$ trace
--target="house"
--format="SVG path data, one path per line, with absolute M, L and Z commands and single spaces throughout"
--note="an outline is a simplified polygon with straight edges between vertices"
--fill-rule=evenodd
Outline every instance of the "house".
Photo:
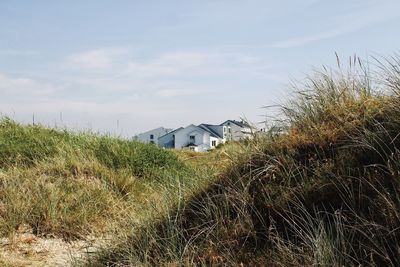
M 174 133 L 174 137 L 175 149 L 188 149 L 193 150 L 197 152 L 204 152 L 213 149 L 219 145 L 219 144 L 224 142 L 222 136 L 218 134 L 218 132 L 214 130 L 209 126 L 205 124 L 201 124 L 197 126 L 192 124 L 179 130 Z
M 223 127 L 223 138 L 227 140 L 228 141 L 237 141 L 248 138 L 251 138 L 254 132 L 255 132 L 255 128 L 251 126 L 247 123 L 243 121 L 229 120 L 228 120 L 224 122 L 219 125 Z
M 134 137 L 134 139 L 144 143 L 150 143 L 159 145 L 158 144 L 158 138 L 172 131 L 172 129 L 168 129 L 163 127 L 159 127 L 159 128 L 154 129 L 140 134 Z

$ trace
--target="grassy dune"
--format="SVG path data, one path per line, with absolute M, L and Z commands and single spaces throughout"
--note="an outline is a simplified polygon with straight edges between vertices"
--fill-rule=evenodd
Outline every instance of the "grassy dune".
M 109 266 L 209 265 L 216 266 L 297 266 L 301 265 L 340 266 L 400 266 L 400 259 L 400 59 L 395 57 L 367 68 L 355 59 L 346 70 L 316 72 L 305 83 L 297 86 L 298 97 L 282 106 L 283 119 L 263 138 L 258 138 L 239 147 L 241 154 L 231 160 L 216 182 L 205 189 L 201 189 L 162 220 L 145 225 L 132 235 L 113 246 L 106 248 L 88 265 Z
M 13 235 L 22 226 L 29 225 L 37 236 L 57 236 L 67 240 L 106 235 L 111 241 L 99 250 L 96 255 L 75 264 L 90 266 L 288 266 L 310 265 L 331 266 L 400 266 L 400 58 L 394 57 L 366 67 L 354 58 L 349 68 L 316 72 L 304 83 L 296 86 L 297 96 L 281 107 L 282 116 L 265 136 L 245 142 L 228 144 L 213 152 L 204 154 L 180 151 L 170 151 L 132 141 L 86 133 L 72 133 L 68 131 L 48 129 L 41 126 L 24 126 L 5 118 L 0 121 L 0 234 L 4 237 Z
M 20 236 L 28 230 L 43 241 L 54 238 L 59 240 L 79 242 L 87 240 L 100 240 L 99 244 L 119 242 L 134 234 L 139 228 L 157 221 L 163 221 L 170 212 L 184 203 L 187 198 L 202 188 L 207 188 L 231 159 L 227 155 L 228 147 L 207 155 L 189 152 L 171 151 L 133 141 L 90 133 L 75 133 L 68 130 L 50 129 L 40 125 L 22 125 L 8 118 L 0 118 L 0 238 L 8 238 L 1 245 L 8 244 L 0 253 L 3 264 L 23 266 L 31 261 L 40 262 L 40 255 L 24 255 L 16 247 L 26 246 L 31 243 L 29 251 L 34 251 L 35 242 L 30 235 Z M 18 255 L 18 261 L 12 259 L 13 255 Z
M 195 170 L 187 166 L 172 152 L 163 150 L 151 145 L 146 145 L 136 142 L 87 133 L 72 133 L 66 130 L 56 130 L 38 126 L 25 126 L 18 124 L 7 118 L 3 118 L 0 123 L 0 233 L 4 236 L 11 235 L 21 225 L 30 225 L 36 235 L 51 235 L 60 236 L 66 239 L 82 238 L 86 235 L 118 230 L 121 225 L 127 223 L 127 217 L 134 221 L 141 220 L 150 215 L 143 211 L 149 211 L 159 198 L 182 183 L 196 175 Z

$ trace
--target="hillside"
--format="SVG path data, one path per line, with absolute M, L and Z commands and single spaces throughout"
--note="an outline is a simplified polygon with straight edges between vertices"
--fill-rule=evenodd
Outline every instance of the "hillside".
M 317 72 L 297 87 L 298 96 L 282 107 L 284 117 L 266 137 L 253 140 L 243 147 L 241 156 L 231 161 L 230 165 L 213 185 L 197 193 L 163 220 L 144 226 L 125 240 L 103 250 L 89 265 L 108 266 L 132 265 L 157 266 L 161 265 L 238 266 L 400 266 L 400 197 L 400 160 L 400 60 L 395 57 L 378 63 L 375 68 L 363 66 L 357 59 L 352 59 L 350 68 L 345 70 Z
M 67 264 L 71 255 L 84 256 L 87 246 L 92 250 L 130 232 L 133 225 L 141 225 L 162 216 L 181 199 L 190 194 L 190 189 L 200 187 L 208 183 L 202 177 L 210 178 L 215 170 L 211 168 L 206 169 L 201 166 L 188 164 L 189 160 L 185 160 L 186 154 L 182 153 L 178 157 L 176 153 L 133 141 L 90 133 L 74 133 L 65 129 L 51 129 L 38 125 L 22 125 L 3 117 L 0 121 L 0 227 L 2 264 L 8 263 L 12 266 L 24 266 L 28 264 Z

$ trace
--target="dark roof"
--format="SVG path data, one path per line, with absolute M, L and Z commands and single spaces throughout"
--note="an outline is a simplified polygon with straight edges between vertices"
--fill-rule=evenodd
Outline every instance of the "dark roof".
M 210 127 L 208 126 L 213 126 L 215 125 L 205 124 L 201 124 L 199 125 L 198 126 L 198 127 L 203 129 L 204 130 L 208 132 L 214 137 L 218 138 L 222 138 L 219 134 Z
M 239 126 L 240 127 L 245 127 L 252 128 L 252 126 L 251 126 L 247 123 L 243 121 L 229 120 L 226 121 L 222 123 L 221 124 L 221 125 L 227 122 L 230 122 L 235 124 Z
M 178 128 L 163 135 L 157 138 L 161 138 L 167 135 L 175 132 L 181 129 L 183 129 L 183 127 L 180 127 Z

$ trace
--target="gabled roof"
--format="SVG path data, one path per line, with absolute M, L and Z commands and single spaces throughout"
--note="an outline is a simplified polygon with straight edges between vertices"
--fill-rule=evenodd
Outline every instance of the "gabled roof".
M 179 130 L 183 129 L 183 127 L 180 127 L 167 133 L 157 138 L 161 138 L 167 135 L 174 133 Z
M 205 123 L 198 125 L 198 127 L 202 128 L 204 130 L 210 133 L 210 135 L 216 138 L 223 138 L 223 137 L 219 135 L 216 131 L 211 128 L 210 126 L 220 126 L 218 125 L 203 124 Z
M 227 122 L 230 122 L 237 125 L 238 126 L 244 128 L 254 128 L 247 123 L 243 121 L 229 120 L 226 121 L 220 124 L 221 125 Z
M 137 135 L 142 135 L 155 131 L 163 131 L 168 132 L 170 129 L 162 127 L 158 127 L 153 129 L 152 129 L 145 132 L 140 133 Z
M 201 131 L 206 132 L 210 134 L 210 136 L 217 138 L 220 138 L 216 133 L 207 127 L 205 127 L 201 124 L 197 126 L 193 124 L 190 125 L 184 128 L 190 127 L 191 127 L 191 126 L 200 130 Z
M 149 134 L 153 132 L 158 132 L 156 133 L 159 134 L 163 134 L 163 135 L 167 134 L 171 131 L 173 130 L 173 129 L 161 127 L 157 127 L 159 128 L 156 128 L 149 130 L 148 131 L 136 134 L 133 138 L 136 139 L 141 138 L 139 137 L 144 136 Z M 160 132 L 162 133 L 157 133 Z

